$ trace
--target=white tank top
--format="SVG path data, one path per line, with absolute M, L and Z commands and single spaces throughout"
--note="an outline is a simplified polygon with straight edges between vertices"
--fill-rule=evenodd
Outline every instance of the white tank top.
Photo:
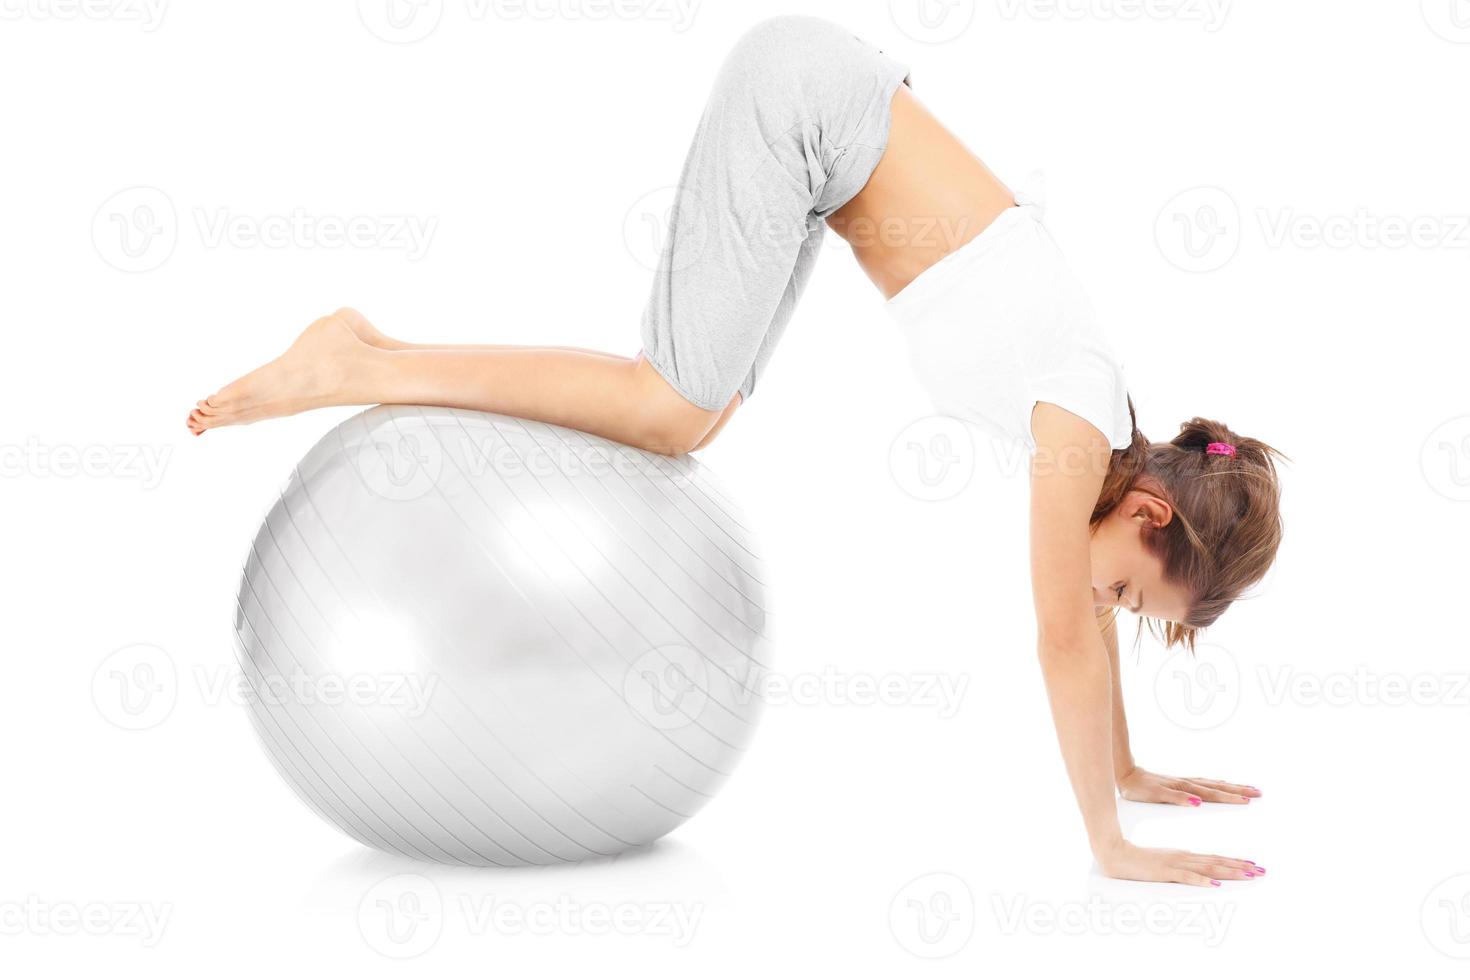
M 1005 210 L 982 233 L 920 274 L 885 305 L 906 336 L 912 367 L 939 412 L 977 424 L 999 438 L 1035 449 L 1030 423 L 1033 406 L 1040 400 L 1057 405 L 1091 423 L 1119 450 L 1131 444 L 1131 428 L 1124 375 L 1081 287 L 1042 222 L 1043 207 L 1037 194 L 1017 192 L 1017 206 Z

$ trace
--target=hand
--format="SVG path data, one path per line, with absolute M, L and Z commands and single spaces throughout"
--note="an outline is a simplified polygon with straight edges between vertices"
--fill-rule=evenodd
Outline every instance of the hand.
M 1095 855 L 1104 873 L 1110 877 L 1138 881 L 1172 882 L 1207 887 L 1218 887 L 1222 880 L 1238 880 L 1251 879 L 1264 875 L 1265 870 L 1250 861 L 1178 850 L 1139 847 L 1126 841 L 1121 841 Z
M 1126 801 L 1197 806 L 1202 802 L 1242 804 L 1262 795 L 1261 791 L 1253 787 L 1216 780 L 1193 777 L 1184 778 L 1163 776 L 1136 767 L 1116 781 L 1120 794 Z

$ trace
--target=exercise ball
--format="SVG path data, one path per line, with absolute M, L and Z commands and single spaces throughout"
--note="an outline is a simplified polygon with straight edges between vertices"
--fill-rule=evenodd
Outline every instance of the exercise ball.
M 258 532 L 244 565 L 235 616 L 236 647 L 248 714 L 274 767 L 308 807 L 364 845 L 418 859 L 457 864 L 505 866 L 570 862 L 612 855 L 666 835 L 712 799 L 754 736 L 769 650 L 766 603 L 756 540 L 730 496 L 698 460 L 649 453 L 568 428 L 475 411 L 382 405 L 354 416 L 328 433 L 297 466 Z

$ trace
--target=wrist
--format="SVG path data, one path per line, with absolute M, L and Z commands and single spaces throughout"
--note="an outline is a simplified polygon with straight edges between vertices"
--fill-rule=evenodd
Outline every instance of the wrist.
M 1128 778 L 1134 775 L 1140 771 L 1131 758 L 1125 761 L 1115 764 L 1115 784 L 1120 790 Z
M 1092 836 L 1090 840 L 1091 851 L 1095 859 L 1102 863 L 1106 862 L 1108 857 L 1118 852 L 1127 843 L 1120 830 Z

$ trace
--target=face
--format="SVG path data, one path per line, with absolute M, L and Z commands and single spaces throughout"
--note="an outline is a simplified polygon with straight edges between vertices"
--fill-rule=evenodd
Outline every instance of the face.
M 1098 606 L 1117 606 L 1147 617 L 1174 622 L 1183 621 L 1190 604 L 1190 596 L 1180 586 L 1164 581 L 1162 560 L 1147 551 L 1143 539 L 1144 529 L 1166 526 L 1175 517 L 1168 501 L 1136 488 L 1093 531 L 1090 550 L 1094 601 Z

